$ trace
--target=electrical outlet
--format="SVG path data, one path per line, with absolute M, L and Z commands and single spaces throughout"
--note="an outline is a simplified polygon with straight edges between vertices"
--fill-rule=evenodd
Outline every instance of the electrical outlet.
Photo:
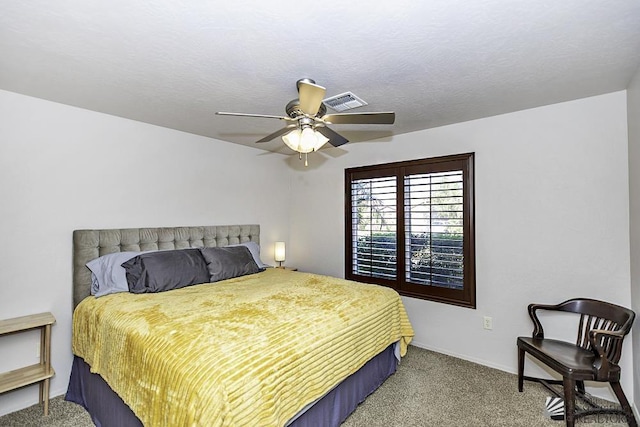
M 483 321 L 483 325 L 484 329 L 488 330 L 492 330 L 492 317 L 486 316 L 484 316 Z

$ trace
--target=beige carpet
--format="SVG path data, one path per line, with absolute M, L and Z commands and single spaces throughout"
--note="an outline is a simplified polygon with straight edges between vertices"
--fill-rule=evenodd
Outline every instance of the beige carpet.
M 543 386 L 525 381 L 524 393 L 517 393 L 517 376 L 507 373 L 415 347 L 410 347 L 409 351 L 396 372 L 343 423 L 343 427 L 359 427 L 466 426 L 527 427 L 546 426 L 563 427 L 565 422 L 551 420 L 544 415 L 545 400 L 550 394 Z M 83 408 L 72 403 L 64 402 L 61 396 L 51 400 L 50 415 L 43 418 L 41 408 L 37 405 L 0 418 L 0 426 L 84 427 L 93 425 Z M 614 416 L 582 421 L 599 427 L 627 425 Z

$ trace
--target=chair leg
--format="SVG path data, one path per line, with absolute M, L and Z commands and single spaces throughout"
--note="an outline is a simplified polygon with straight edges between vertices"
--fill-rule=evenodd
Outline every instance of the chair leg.
M 577 391 L 583 395 L 585 394 L 585 388 L 584 381 L 576 381 Z
M 611 382 L 610 384 L 626 416 L 628 425 L 631 427 L 637 427 L 637 423 L 631 407 L 627 399 L 619 382 Z
M 521 392 L 523 391 L 523 385 L 524 377 L 523 379 L 524 367 L 524 361 L 525 353 L 523 349 L 519 347 L 518 348 L 518 391 Z
M 563 377 L 564 399 L 564 404 L 566 427 L 574 427 L 575 419 L 574 420 L 575 412 L 575 383 L 571 378 Z

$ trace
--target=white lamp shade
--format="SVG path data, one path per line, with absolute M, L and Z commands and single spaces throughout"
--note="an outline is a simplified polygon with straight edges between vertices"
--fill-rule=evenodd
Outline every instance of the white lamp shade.
M 310 127 L 306 127 L 303 129 L 296 129 L 284 135 L 282 138 L 286 145 L 293 150 L 305 154 L 319 149 L 329 140 L 325 136 Z
M 285 242 L 275 242 L 275 246 L 274 257 L 275 261 L 280 262 L 286 261 L 285 260 Z

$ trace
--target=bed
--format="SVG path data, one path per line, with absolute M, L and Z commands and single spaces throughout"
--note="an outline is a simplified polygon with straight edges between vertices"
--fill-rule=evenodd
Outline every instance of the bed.
M 191 248 L 222 248 L 260 241 L 260 227 L 256 225 L 219 226 L 93 230 L 75 230 L 73 236 L 74 360 L 66 399 L 85 406 L 97 426 L 172 426 L 176 425 L 239 426 L 337 426 L 372 392 L 394 372 L 412 337 L 413 332 L 399 297 L 392 289 L 313 274 L 272 268 L 256 273 L 155 293 L 118 293 L 97 298 L 91 295 L 91 273 L 85 264 L 105 255 L 133 251 L 164 251 L 168 253 Z

